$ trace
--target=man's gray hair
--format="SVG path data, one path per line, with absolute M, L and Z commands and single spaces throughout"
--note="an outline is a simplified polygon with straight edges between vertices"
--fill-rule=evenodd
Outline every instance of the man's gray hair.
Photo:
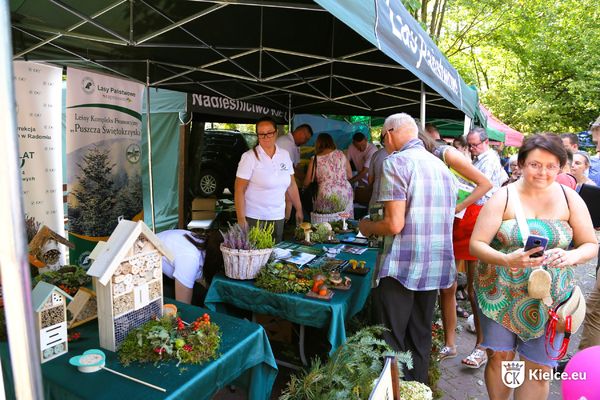
M 393 129 L 399 128 L 405 126 L 412 128 L 414 134 L 418 134 L 418 127 L 413 117 L 408 114 L 404 113 L 397 113 L 387 117 L 383 125 L 388 129 L 395 128 Z
M 476 127 L 471 130 L 470 131 L 467 136 L 475 134 L 477 134 L 479 135 L 479 139 L 482 143 L 483 142 L 489 139 L 489 138 L 485 129 L 480 127 Z

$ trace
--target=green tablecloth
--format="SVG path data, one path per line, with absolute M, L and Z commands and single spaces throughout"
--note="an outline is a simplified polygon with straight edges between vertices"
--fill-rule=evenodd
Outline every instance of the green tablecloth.
M 341 345 L 346 342 L 345 320 L 353 316 L 362 309 L 369 294 L 377 252 L 375 249 L 369 249 L 361 255 L 341 253 L 336 257 L 340 259 L 355 259 L 360 261 L 364 260 L 371 271 L 366 276 L 350 275 L 352 282 L 351 290 L 345 291 L 336 290 L 333 298 L 329 301 L 318 300 L 305 297 L 303 294 L 276 294 L 256 287 L 253 280 L 243 281 L 230 279 L 222 275 L 218 275 L 214 277 L 205 300 L 206 307 L 212 310 L 224 311 L 224 303 L 231 304 L 242 309 L 280 317 L 295 323 L 320 328 L 328 327 L 328 340 L 331 345 L 330 355 Z
M 81 333 L 81 339 L 69 344 L 69 353 L 42 365 L 45 395 L 45 400 L 90 399 L 144 399 L 210 399 L 216 391 L 231 383 L 246 389 L 250 399 L 264 400 L 269 398 L 278 371 L 267 336 L 263 328 L 248 321 L 209 311 L 202 308 L 176 303 L 184 321 L 191 321 L 208 311 L 212 321 L 220 326 L 222 333 L 219 358 L 208 363 L 200 365 L 181 364 L 178 368 L 173 361 L 155 366 L 151 364 L 133 364 L 126 368 L 119 364 L 115 353 L 105 350 L 107 357 L 107 367 L 167 389 L 166 393 L 155 390 L 105 371 L 88 374 L 81 373 L 68 363 L 69 358 L 91 348 L 99 348 L 97 322 L 92 322 L 74 329 Z M 6 343 L 2 343 L 0 350 L 8 398 L 15 397 L 9 361 L 7 357 L 8 347 Z

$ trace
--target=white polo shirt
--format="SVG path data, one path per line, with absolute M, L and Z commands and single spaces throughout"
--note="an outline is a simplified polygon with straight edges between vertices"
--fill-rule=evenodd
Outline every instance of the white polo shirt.
M 175 229 L 173 230 L 168 230 L 158 233 L 157 236 L 165 247 L 168 248 L 175 257 L 172 264 L 165 256 L 162 260 L 162 265 L 163 273 L 169 277 L 177 280 L 190 289 L 194 287 L 194 283 L 202 278 L 203 274 L 203 267 L 205 256 L 205 252 L 200 250 L 184 237 L 191 232 L 184 230 Z
M 242 156 L 235 176 L 249 181 L 245 194 L 245 217 L 262 220 L 279 220 L 285 218 L 285 193 L 291 182 L 290 176 L 294 173 L 292 162 L 287 151 L 276 145 L 276 151 L 272 158 L 267 155 L 260 145 L 255 148 L 258 155 L 258 160 L 253 149 L 247 150 Z
M 276 142 L 276 145 L 284 149 L 288 152 L 292 162 L 295 167 L 300 161 L 300 150 L 298 146 L 296 146 L 292 133 L 279 137 Z

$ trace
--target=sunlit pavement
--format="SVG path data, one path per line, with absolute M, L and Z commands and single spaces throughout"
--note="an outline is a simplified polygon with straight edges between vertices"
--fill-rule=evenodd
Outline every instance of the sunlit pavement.
M 465 400 L 486 399 L 488 398 L 484 380 L 484 367 L 477 369 L 471 369 L 462 366 L 461 361 L 463 358 L 470 354 L 475 342 L 475 335 L 470 333 L 466 329 L 466 319 L 459 318 L 459 323 L 461 332 L 457 334 L 457 341 L 459 356 L 452 359 L 444 360 L 441 365 L 442 369 L 442 375 L 438 385 L 444 394 L 443 399 Z M 575 276 L 585 295 L 590 292 L 594 285 L 595 281 L 595 274 L 596 258 L 589 263 L 582 265 L 575 269 Z M 562 399 L 561 392 L 560 381 L 552 381 L 551 385 L 549 399 Z M 569 354 L 575 354 L 580 340 L 581 328 L 577 333 L 572 336 L 569 348 Z

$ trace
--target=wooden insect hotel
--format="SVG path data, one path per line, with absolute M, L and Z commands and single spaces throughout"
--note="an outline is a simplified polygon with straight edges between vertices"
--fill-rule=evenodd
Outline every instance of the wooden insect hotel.
M 136 222 L 121 220 L 107 242 L 105 243 L 88 271 L 88 275 L 92 276 L 96 294 L 100 347 L 115 352 L 129 332 L 156 317 L 162 316 L 163 302 L 162 257 L 166 257 L 172 261 L 174 256 L 162 244 L 155 234 L 141 221 Z
M 71 314 L 71 318 L 68 322 L 68 328 L 70 329 L 86 323 L 97 318 L 97 305 L 96 294 L 91 290 L 84 287 L 81 287 L 74 296 L 72 300 L 67 307 L 67 311 Z
M 67 331 L 67 299 L 72 300 L 69 295 L 57 287 L 46 282 L 40 281 L 35 287 L 32 293 L 32 304 L 37 317 L 36 322 L 37 329 L 39 333 L 39 345 L 41 362 L 43 363 L 61 355 L 68 351 Z

